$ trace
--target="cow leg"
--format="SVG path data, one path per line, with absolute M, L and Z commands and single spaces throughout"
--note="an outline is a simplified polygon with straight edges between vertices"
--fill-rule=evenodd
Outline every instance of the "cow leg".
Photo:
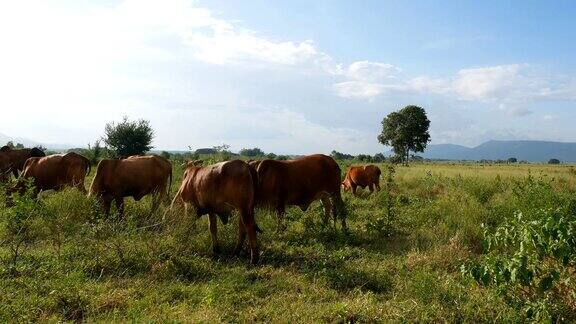
M 369 184 L 368 188 L 370 192 L 371 195 L 374 191 L 375 189 L 374 187 L 376 186 L 372 183 L 370 184 Z
M 354 183 L 352 183 L 351 186 L 352 187 L 352 191 L 353 195 L 355 195 L 356 197 L 357 193 L 357 188 L 358 186 Z
M 283 220 L 285 215 L 285 206 L 283 205 L 278 205 L 276 209 L 277 215 L 277 231 L 279 232 L 285 229 L 286 227 Z
M 234 250 L 234 255 L 239 255 L 243 247 L 246 236 L 246 230 L 242 217 L 239 217 L 238 222 L 238 234 L 237 243 Z
M 336 224 L 338 216 L 340 216 L 341 220 L 342 227 L 345 231 L 347 229 L 346 218 L 346 211 L 339 189 L 337 192 L 332 195 L 333 211 L 334 224 Z
M 332 213 L 333 209 L 333 207 L 329 196 L 323 196 L 321 199 L 322 204 L 324 209 L 324 217 L 323 222 L 324 220 L 324 225 L 327 225 L 329 221 L 331 213 Z
M 217 237 L 217 219 L 215 214 L 211 213 L 209 213 L 209 227 L 212 243 L 212 250 L 214 255 L 215 255 L 219 254 L 220 250 Z
M 257 241 L 257 236 L 255 228 L 254 211 L 249 208 L 240 212 L 243 224 L 246 232 L 247 232 L 251 255 L 251 264 L 257 264 L 259 257 L 259 253 Z
M 159 200 L 159 193 L 153 193 L 152 196 L 151 201 L 151 205 L 150 214 L 153 214 L 156 209 L 158 208 Z
M 102 200 L 102 204 L 105 216 L 108 218 L 110 214 L 111 203 L 111 199 L 106 197 L 103 197 Z
M 83 181 L 77 180 L 76 182 L 75 180 L 74 187 L 75 187 L 82 193 L 85 195 L 87 194 L 87 191 L 85 187 Z
M 381 190 L 380 184 L 378 179 L 375 183 L 375 185 L 377 192 Z
M 124 199 L 122 198 L 115 198 L 115 201 L 116 207 L 118 211 L 119 215 L 121 219 L 124 219 Z

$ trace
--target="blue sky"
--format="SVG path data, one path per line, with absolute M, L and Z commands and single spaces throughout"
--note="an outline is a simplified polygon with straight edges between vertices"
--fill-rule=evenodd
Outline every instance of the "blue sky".
M 491 139 L 531 139 L 576 141 L 573 123 L 576 117 L 576 4 L 572 1 L 299 1 L 190 1 L 184 0 L 70 1 L 21 1 L 0 3 L 0 37 L 4 44 L 0 56 L 0 108 L 7 123 L 0 124 L 0 133 L 42 142 L 84 146 L 102 136 L 105 123 L 121 119 L 123 115 L 150 120 L 156 132 L 154 145 L 159 149 L 180 149 L 230 144 L 234 150 L 257 146 L 269 152 L 302 154 L 335 150 L 353 153 L 373 153 L 385 150 L 376 140 L 383 116 L 410 103 L 425 107 L 431 120 L 432 143 L 452 143 L 472 146 Z

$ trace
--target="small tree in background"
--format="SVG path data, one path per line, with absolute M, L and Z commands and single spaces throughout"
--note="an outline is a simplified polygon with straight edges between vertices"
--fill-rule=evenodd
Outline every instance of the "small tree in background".
M 343 153 L 333 150 L 331 153 L 331 157 L 337 160 L 349 160 L 354 158 L 354 156 L 349 154 Z
M 104 157 L 104 150 L 101 146 L 101 142 L 100 140 L 96 140 L 93 145 L 89 144 L 88 145 L 88 150 L 87 154 L 91 164 L 96 165 L 99 161 L 100 159 Z
M 261 157 L 265 155 L 265 154 L 261 149 L 256 147 L 257 148 L 252 148 L 250 149 L 244 148 L 239 151 L 239 154 L 243 156 L 252 157 Z
M 148 121 L 141 119 L 137 121 L 129 121 L 126 115 L 121 123 L 108 123 L 105 128 L 105 136 L 103 139 L 107 146 L 113 149 L 118 156 L 141 155 L 148 151 L 152 148 L 151 143 L 154 136 L 154 133 Z
M 429 128 L 430 122 L 427 117 L 424 109 L 417 106 L 411 105 L 405 107 L 397 112 L 393 112 L 383 119 L 382 124 L 382 132 L 378 137 L 379 142 L 385 145 L 391 146 L 399 161 L 408 162 L 410 156 L 410 152 L 423 152 L 427 144 L 430 140 Z
M 12 141 L 8 141 L 5 145 L 13 149 L 23 149 L 24 147 L 24 145 L 20 143 L 17 143 L 15 146 L 14 143 Z
M 162 157 L 168 160 L 170 160 L 170 159 L 172 155 L 172 154 L 166 151 L 162 151 L 160 155 Z
M 549 164 L 560 164 L 560 160 L 553 158 L 549 160 L 548 163 Z
M 507 160 L 508 163 L 516 163 L 518 162 L 517 158 L 513 157 L 509 158 Z
M 386 158 L 383 153 L 378 153 L 373 156 L 372 161 L 378 163 L 385 162 Z

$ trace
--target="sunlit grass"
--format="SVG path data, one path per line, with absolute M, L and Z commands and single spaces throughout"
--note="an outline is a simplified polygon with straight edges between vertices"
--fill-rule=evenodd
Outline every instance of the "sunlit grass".
M 468 260 L 477 258 L 483 250 L 481 223 L 494 226 L 519 209 L 535 209 L 556 204 L 554 196 L 546 193 L 551 190 L 564 195 L 574 195 L 576 176 L 573 166 L 523 165 L 490 165 L 439 163 L 398 166 L 392 195 L 394 219 L 382 228 L 377 221 L 387 218 L 385 190 L 370 196 L 362 189 L 357 197 L 344 193 L 349 212 L 350 233 L 343 233 L 339 227 L 323 226 L 321 204 L 315 203 L 306 211 L 291 207 L 286 218 L 287 229 L 277 234 L 275 216 L 271 211 L 257 210 L 257 221 L 264 232 L 259 238 L 262 254 L 259 266 L 250 266 L 247 252 L 236 258 L 232 253 L 236 238 L 236 215 L 226 227 L 219 223 L 220 256 L 212 256 L 206 217 L 196 220 L 176 212 L 161 223 L 166 206 L 150 214 L 150 198 L 137 202 L 127 199 L 126 220 L 120 222 L 114 214 L 106 220 L 99 212 L 97 203 L 72 190 L 42 195 L 46 215 L 35 215 L 37 237 L 27 245 L 16 266 L 17 274 L 8 271 L 10 251 L 6 243 L 0 247 L 0 321 L 75 320 L 98 321 L 154 320 L 161 321 L 391 321 L 520 321 L 524 319 L 518 305 L 508 302 L 495 287 L 484 287 L 461 275 L 460 266 Z M 566 320 L 576 319 L 569 293 L 557 295 L 556 303 L 566 305 L 561 315 Z M 552 186 L 522 189 L 529 176 Z M 3 205 L 0 217 L 0 235 L 6 235 L 7 209 Z M 174 194 L 182 176 L 182 170 L 175 165 Z

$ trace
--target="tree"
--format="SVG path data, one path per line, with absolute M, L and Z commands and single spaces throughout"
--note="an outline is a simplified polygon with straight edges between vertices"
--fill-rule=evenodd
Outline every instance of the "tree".
M 272 153 L 268 153 L 266 156 L 267 159 L 275 159 L 277 157 L 276 154 Z
M 391 146 L 399 161 L 407 162 L 409 160 L 410 152 L 423 152 L 430 139 L 429 129 L 430 123 L 423 108 L 413 105 L 409 105 L 398 111 L 390 113 L 382 122 L 382 133 L 378 135 L 379 142 L 385 145 Z
M 513 157 L 509 158 L 507 160 L 508 163 L 516 163 L 518 162 L 517 158 Z
M 101 142 L 100 140 L 96 140 L 92 146 L 89 142 L 88 147 L 88 157 L 92 165 L 96 165 L 103 156 L 103 149 L 100 144 Z
M 386 158 L 385 158 L 384 154 L 380 153 L 378 153 L 373 156 L 372 161 L 378 163 L 385 162 Z
M 172 154 L 166 151 L 162 151 L 160 155 L 162 157 L 168 160 L 170 160 L 170 159 L 172 156 Z
M 549 164 L 560 164 L 560 160 L 556 159 L 557 158 L 553 158 L 549 160 L 548 163 Z
M 239 151 L 239 153 L 240 155 L 250 157 L 260 157 L 265 155 L 265 153 L 259 148 L 254 148 L 250 149 L 244 148 Z
M 361 162 L 372 162 L 372 157 L 370 155 L 364 154 L 360 154 L 356 156 L 356 159 Z
M 333 150 L 331 153 L 331 157 L 335 159 L 336 160 L 349 160 L 354 158 L 355 157 L 349 154 L 343 153 Z
M 121 123 L 108 123 L 105 128 L 105 136 L 103 139 L 107 146 L 108 146 L 114 150 L 117 156 L 141 155 L 148 151 L 152 148 L 151 143 L 154 136 L 154 132 L 148 121 L 141 119 L 137 121 L 129 121 L 126 115 Z

